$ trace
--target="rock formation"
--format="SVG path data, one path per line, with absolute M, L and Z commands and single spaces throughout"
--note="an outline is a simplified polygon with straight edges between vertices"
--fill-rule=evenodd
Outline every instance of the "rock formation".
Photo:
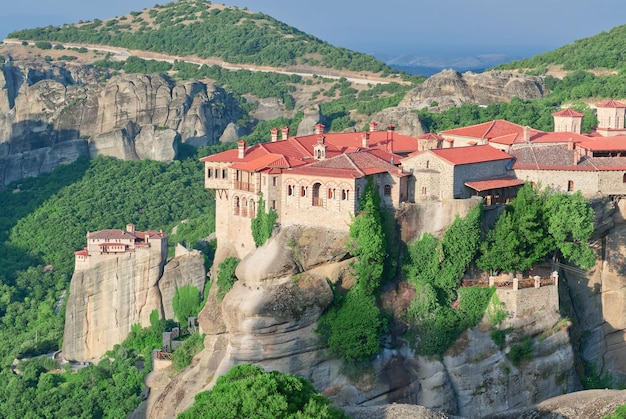
M 103 83 L 99 81 L 103 75 L 92 67 L 47 63 L 37 61 L 15 64 L 9 60 L 0 71 L 0 185 L 5 185 L 16 179 L 49 171 L 60 164 L 72 162 L 80 155 L 94 156 L 102 154 L 125 159 L 140 159 L 147 158 L 170 162 L 176 157 L 176 140 L 196 146 L 201 146 L 218 142 L 228 124 L 237 121 L 243 113 L 236 100 L 222 89 L 210 84 L 193 81 L 178 82 L 161 75 L 128 74 L 115 76 Z
M 193 285 L 202 291 L 205 279 L 205 273 L 202 256 L 197 252 L 175 258 L 166 264 L 166 255 L 159 251 L 146 248 L 118 255 L 108 255 L 99 257 L 84 268 L 77 267 L 71 280 L 70 293 L 67 304 L 63 346 L 63 355 L 66 360 L 85 361 L 99 358 L 126 338 L 133 324 L 138 323 L 145 327 L 150 325 L 149 318 L 151 311 L 156 310 L 164 318 L 173 318 L 172 301 L 176 288 L 185 285 Z
M 420 120 L 418 115 L 409 109 L 401 107 L 394 107 L 392 108 L 388 108 L 371 116 L 371 120 L 378 122 L 380 127 L 385 127 L 392 123 L 396 128 L 396 132 L 413 137 L 417 137 L 424 134 L 426 132 L 422 123 Z
M 210 388 L 217 378 L 239 363 L 255 363 L 269 370 L 276 370 L 305 377 L 341 406 L 369 406 L 393 402 L 418 404 L 455 414 L 472 417 L 504 411 L 515 406 L 527 406 L 575 388 L 572 351 L 566 327 L 559 327 L 558 304 L 549 311 L 538 310 L 520 322 L 512 317 L 511 326 L 517 326 L 501 350 L 492 340 L 488 321 L 466 332 L 441 360 L 416 357 L 401 336 L 401 328 L 390 326 L 393 331 L 386 346 L 372 362 L 371 372 L 356 380 L 344 375 L 341 361 L 331 356 L 315 332 L 318 318 L 333 298 L 328 281 L 335 283 L 337 288 L 349 288 L 353 282 L 345 233 L 290 225 L 283 228 L 263 246 L 243 259 L 236 271 L 238 281 L 221 302 L 215 298 L 216 286 L 212 287 L 208 302 L 199 316 L 200 330 L 206 334 L 204 350 L 194 358 L 192 365 L 173 379 L 161 392 L 155 391 L 150 394 L 148 417 L 172 417 L 191 406 L 197 392 Z M 534 341 L 533 360 L 516 367 L 507 359 L 506 352 L 527 335 Z M 400 288 L 389 290 L 380 298 L 384 301 L 408 301 Z M 218 261 L 229 255 L 218 254 Z
M 413 109 L 429 108 L 436 111 L 443 110 L 466 103 L 472 103 L 486 106 L 490 103 L 498 101 L 507 101 L 514 97 L 522 99 L 535 99 L 543 97 L 545 89 L 543 78 L 536 76 L 530 76 L 512 72 L 500 71 L 490 71 L 478 74 L 468 72 L 461 74 L 453 70 L 445 70 L 430 77 L 422 84 L 408 92 L 398 106 Z

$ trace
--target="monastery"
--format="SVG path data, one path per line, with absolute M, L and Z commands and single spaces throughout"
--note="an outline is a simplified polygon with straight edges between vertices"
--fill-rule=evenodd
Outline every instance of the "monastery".
M 238 148 L 202 158 L 205 166 L 205 188 L 216 190 L 216 232 L 218 241 L 235 243 L 243 249 L 253 249 L 249 220 L 256 216 L 258 202 L 262 196 L 267 210 L 274 209 L 282 226 L 294 224 L 347 230 L 351 219 L 358 212 L 358 200 L 368 178 L 372 178 L 379 189 L 382 204 L 391 209 L 397 209 L 406 204 L 482 196 L 486 205 L 495 205 L 509 202 L 525 182 L 547 186 L 559 191 L 581 191 L 587 198 L 604 195 L 626 195 L 626 130 L 624 126 L 626 106 L 616 101 L 607 101 L 597 105 L 598 128 L 592 135 L 581 135 L 582 113 L 567 109 L 554 113 L 555 131 L 545 132 L 500 120 L 425 135 L 415 138 L 396 133 L 393 124 L 381 131 L 373 121 L 368 132 L 324 133 L 324 125 L 317 124 L 314 134 L 299 137 L 289 136 L 289 128 L 283 127 L 279 141 L 279 129 L 271 129 L 271 141 L 249 147 L 244 140 L 237 141 Z
M 149 250 L 167 254 L 167 247 L 168 243 L 167 236 L 163 232 L 149 231 L 142 232 L 136 231 L 134 224 L 127 224 L 125 230 L 117 229 L 109 229 L 92 232 L 87 232 L 87 246 L 82 250 L 75 252 L 76 268 L 89 266 L 91 261 L 114 255 L 120 255 L 143 250 Z

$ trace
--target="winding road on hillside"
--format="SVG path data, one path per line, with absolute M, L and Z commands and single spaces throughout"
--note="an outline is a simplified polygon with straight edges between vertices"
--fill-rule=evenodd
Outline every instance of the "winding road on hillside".
M 255 72 L 271 72 L 289 75 L 297 75 L 305 77 L 309 77 L 318 76 L 337 80 L 344 77 L 351 83 L 367 85 L 386 84 L 393 82 L 404 84 L 409 84 L 398 78 L 393 80 L 373 74 L 366 74 L 355 72 L 322 68 L 306 67 L 286 67 L 282 68 L 278 67 L 260 66 L 249 64 L 236 64 L 228 63 L 220 59 L 216 58 L 201 59 L 197 57 L 181 57 L 139 50 L 131 50 L 109 46 L 68 43 L 62 44 L 65 49 L 74 48 L 84 48 L 88 50 L 108 53 L 113 54 L 112 60 L 124 61 L 132 56 L 148 60 L 162 61 L 174 64 L 175 60 L 198 65 L 216 65 L 229 70 L 247 70 Z M 14 39 L 5 39 L 1 42 L 5 44 L 22 45 L 24 41 Z M 25 41 L 30 45 L 35 45 L 35 41 Z

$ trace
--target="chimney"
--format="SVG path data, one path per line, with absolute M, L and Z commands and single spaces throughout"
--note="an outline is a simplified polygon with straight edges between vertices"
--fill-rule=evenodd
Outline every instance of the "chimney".
M 130 223 L 126 225 L 126 231 L 130 233 L 134 233 L 135 231 L 135 225 L 131 223 Z
M 281 132 L 282 130 L 282 140 L 287 140 L 289 136 L 289 127 L 287 126 L 283 126 Z
M 237 142 L 238 148 L 238 159 L 244 159 L 246 150 L 246 143 L 244 140 L 240 140 Z
M 271 142 L 275 142 L 278 141 L 278 129 L 274 127 L 270 130 L 271 134 Z
M 387 126 L 387 151 L 393 153 L 393 147 L 394 133 L 395 127 L 392 123 Z
M 528 143 L 530 143 L 530 127 L 528 126 L 524 126 L 523 129 L 523 142 Z
M 362 148 L 369 148 L 369 132 L 363 132 L 361 136 L 361 140 L 362 140 L 361 144 Z
M 315 125 L 315 134 L 320 135 L 324 133 L 324 130 L 325 126 L 323 124 L 319 123 Z
M 378 123 L 374 121 L 369 122 L 370 132 L 374 132 L 378 130 Z

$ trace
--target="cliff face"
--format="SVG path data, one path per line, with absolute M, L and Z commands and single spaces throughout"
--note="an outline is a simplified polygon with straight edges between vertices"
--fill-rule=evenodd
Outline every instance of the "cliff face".
M 347 289 L 352 283 L 346 233 L 293 226 L 281 229 L 269 242 L 243 259 L 236 271 L 238 281 L 221 302 L 215 299 L 216 285 L 212 287 L 208 302 L 199 316 L 200 330 L 206 334 L 204 350 L 194 358 L 192 365 L 173 379 L 162 391 L 152 391 L 149 402 L 149 417 L 172 417 L 192 405 L 197 392 L 210 388 L 217 378 L 239 363 L 254 363 L 269 369 L 303 376 L 340 405 L 373 405 L 392 402 L 418 404 L 470 417 L 503 411 L 516 406 L 526 406 L 574 388 L 573 355 L 566 328 L 558 327 L 560 317 L 555 306 L 549 312 L 538 310 L 523 321 L 511 317 L 510 323 L 515 329 L 501 350 L 491 339 L 491 329 L 487 321 L 464 334 L 448 353 L 440 360 L 415 356 L 401 336 L 399 328 L 392 326 L 386 346 L 372 362 L 370 371 L 356 379 L 346 376 L 341 361 L 332 357 L 321 343 L 315 330 L 319 317 L 332 301 L 333 295 L 328 281 Z M 505 353 L 527 336 L 533 341 L 533 359 L 517 367 L 511 364 Z M 383 302 L 406 300 L 406 291 L 401 284 L 398 289 L 387 291 L 382 297 Z
M 135 252 L 116 256 L 103 256 L 91 262 L 88 267 L 77 267 L 71 280 L 70 293 L 67 304 L 63 346 L 63 355 L 66 360 L 85 361 L 99 358 L 108 350 L 125 339 L 134 323 L 138 323 L 144 326 L 149 326 L 149 316 L 152 311 L 157 310 L 162 317 L 173 318 L 172 301 L 176 288 L 188 284 L 195 286 L 202 290 L 205 278 L 204 264 L 201 255 L 195 253 L 175 258 L 165 265 L 166 255 L 152 249 L 139 249 Z
M 14 64 L 8 61 L 2 68 L 0 75 L 0 186 L 15 180 L 49 171 L 58 165 L 74 161 L 79 155 L 96 156 L 102 154 L 124 159 L 152 159 L 171 162 L 176 156 L 176 139 L 197 146 L 217 143 L 228 124 L 237 121 L 243 112 L 234 98 L 216 86 L 195 81 L 176 82 L 161 75 L 130 74 L 111 77 L 105 84 L 98 81 L 101 76 L 96 69 L 85 66 L 68 66 L 38 62 Z
M 597 261 L 595 268 L 587 272 L 567 267 L 562 271 L 567 280 L 565 294 L 571 301 L 571 310 L 578 326 L 579 340 L 579 349 L 583 359 L 593 365 L 597 375 L 613 375 L 615 385 L 626 378 L 626 260 L 624 256 L 626 252 L 626 201 L 621 199 L 616 206 L 608 200 L 596 201 L 596 234 L 598 238 L 594 244 L 596 249 Z
M 399 106 L 414 109 L 430 108 L 434 101 L 438 104 L 431 109 L 438 110 L 443 110 L 466 103 L 473 103 L 486 106 L 490 103 L 498 101 L 507 101 L 514 97 L 522 99 L 535 99 L 543 97 L 545 89 L 542 77 L 531 76 L 505 71 L 490 71 L 478 74 L 470 72 L 461 74 L 453 70 L 445 70 L 432 76 L 419 86 L 408 92 L 404 99 L 400 102 Z

